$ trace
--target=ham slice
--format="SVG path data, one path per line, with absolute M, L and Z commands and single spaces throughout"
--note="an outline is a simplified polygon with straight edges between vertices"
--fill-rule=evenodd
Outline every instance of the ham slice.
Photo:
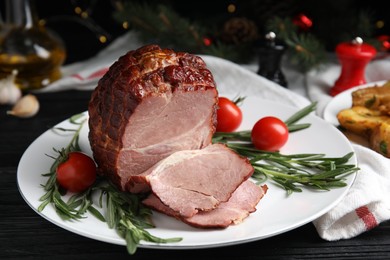
M 222 202 L 226 202 L 241 183 L 250 177 L 254 170 L 248 159 L 240 156 L 222 144 L 214 144 L 202 149 L 194 150 L 187 150 L 179 151 L 166 158 L 155 165 L 142 175 L 134 177 L 137 185 L 143 182 L 150 187 L 152 191 L 161 201 L 179 214 L 184 217 L 190 217 L 196 214 L 199 210 L 204 211 L 213 209 Z
M 227 202 L 222 202 L 216 209 L 209 211 L 201 211 L 191 217 L 186 218 L 180 215 L 169 207 L 163 204 L 159 198 L 153 194 L 150 195 L 142 202 L 147 206 L 155 210 L 178 219 L 192 226 L 200 228 L 225 228 L 233 224 L 239 224 L 251 213 L 256 212 L 256 206 L 266 193 L 268 188 L 265 184 L 261 188 L 249 180 L 248 180 L 238 187 Z

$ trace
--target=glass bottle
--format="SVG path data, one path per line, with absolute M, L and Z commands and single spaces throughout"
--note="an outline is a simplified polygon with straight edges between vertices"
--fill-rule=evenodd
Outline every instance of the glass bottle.
M 30 90 L 42 88 L 61 77 L 60 68 L 64 61 L 66 56 L 66 52 L 63 44 L 60 38 L 53 32 L 47 29 L 44 25 L 39 23 L 34 0 L 6 0 L 5 11 L 5 20 L 0 22 L 0 78 L 3 78 L 11 74 L 13 70 L 17 70 L 16 84 L 23 90 Z

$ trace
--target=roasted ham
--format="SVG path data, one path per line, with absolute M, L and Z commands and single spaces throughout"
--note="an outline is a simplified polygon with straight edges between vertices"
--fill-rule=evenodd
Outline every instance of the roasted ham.
M 99 173 L 104 174 L 123 190 L 131 177 L 142 173 L 158 162 L 176 151 L 202 148 L 210 144 L 215 130 L 218 95 L 212 75 L 201 58 L 191 54 L 162 49 L 154 44 L 127 53 L 111 66 L 109 70 L 102 78 L 92 94 L 88 109 L 89 113 L 89 138 L 94 158 L 98 166 Z
M 127 53 L 116 61 L 102 78 L 93 92 L 88 106 L 89 118 L 89 138 L 93 155 L 98 167 L 98 172 L 108 178 L 122 191 L 136 193 L 149 193 L 149 197 L 143 201 L 145 205 L 175 217 L 193 226 L 207 228 L 221 228 L 240 222 L 256 209 L 257 204 L 266 192 L 266 186 L 260 187 L 248 180 L 254 170 L 247 158 L 242 157 L 223 144 L 212 144 L 211 140 L 216 128 L 216 114 L 218 99 L 218 92 L 212 75 L 201 58 L 194 55 L 161 48 L 155 45 L 149 45 Z

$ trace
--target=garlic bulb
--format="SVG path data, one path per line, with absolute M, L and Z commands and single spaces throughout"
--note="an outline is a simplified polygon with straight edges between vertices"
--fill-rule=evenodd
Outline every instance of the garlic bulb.
M 15 84 L 15 80 L 17 73 L 15 69 L 12 73 L 5 78 L 0 80 L 0 104 L 8 104 L 12 105 L 16 103 L 21 97 L 22 96 L 22 92 L 20 88 Z
M 11 111 L 7 111 L 7 114 L 12 115 L 17 117 L 26 118 L 34 116 L 39 110 L 39 104 L 38 100 L 35 96 L 31 94 L 27 94 L 17 101 Z

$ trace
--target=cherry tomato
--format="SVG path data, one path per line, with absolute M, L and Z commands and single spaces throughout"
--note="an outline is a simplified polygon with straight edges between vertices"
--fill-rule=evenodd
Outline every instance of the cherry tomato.
M 57 175 L 57 181 L 60 186 L 67 190 L 71 192 L 81 192 L 87 189 L 95 182 L 96 178 L 96 167 L 95 163 L 93 159 L 87 155 L 81 152 L 69 152 L 67 160 L 59 164 L 56 171 Z
M 268 151 L 275 151 L 279 150 L 283 146 L 284 146 L 288 139 L 289 134 L 288 129 L 285 123 L 278 118 L 270 116 L 261 118 L 261 119 L 257 121 L 252 129 L 251 136 L 252 142 L 257 149 Z
M 219 102 L 218 104 L 219 108 L 217 111 L 217 127 L 216 131 L 219 132 L 232 132 L 236 130 L 240 125 L 242 121 L 242 112 L 241 110 L 234 102 L 227 98 L 223 97 L 219 97 Z

